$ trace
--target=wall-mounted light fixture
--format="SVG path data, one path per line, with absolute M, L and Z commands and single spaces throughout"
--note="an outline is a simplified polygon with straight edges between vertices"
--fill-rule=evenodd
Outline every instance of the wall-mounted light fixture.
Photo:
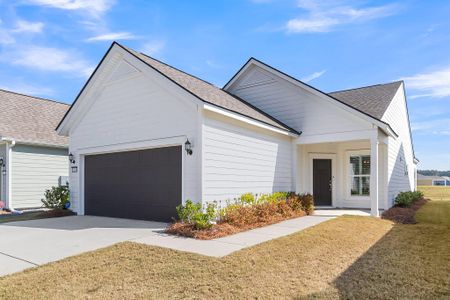
M 185 143 L 185 151 L 186 151 L 188 155 L 192 155 L 193 151 L 192 150 L 192 145 L 187 138 L 187 141 Z
M 2 171 L 1 170 L 2 174 L 2 175 L 6 175 L 6 166 L 5 161 L 3 157 L 0 157 L 0 167 Z
M 74 156 L 71 152 L 69 155 L 69 159 L 70 163 L 75 164 L 76 160 L 75 162 Z

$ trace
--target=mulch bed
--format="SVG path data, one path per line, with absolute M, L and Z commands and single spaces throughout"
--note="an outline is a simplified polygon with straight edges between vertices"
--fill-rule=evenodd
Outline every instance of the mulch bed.
M 382 214 L 382 218 L 385 219 L 390 220 L 396 223 L 405 224 L 416 224 L 415 215 L 418 209 L 428 202 L 428 199 L 423 198 L 416 201 L 409 207 L 400 207 L 396 206 L 392 207 L 386 211 Z
M 27 211 L 20 214 L 16 214 L 9 212 L 5 214 L 0 214 L 0 223 L 3 223 L 19 221 L 23 221 L 39 219 L 51 218 L 68 216 L 75 215 L 75 213 L 69 210 L 57 209 L 51 209 L 53 210 Z
M 204 240 L 209 240 L 222 237 L 257 228 L 281 222 L 287 220 L 299 217 L 306 216 L 306 212 L 300 211 L 291 216 L 285 217 L 281 215 L 275 215 L 270 218 L 263 221 L 251 224 L 239 225 L 234 225 L 227 223 L 222 223 L 214 224 L 211 229 L 201 230 L 196 230 L 192 224 L 188 224 L 180 222 L 176 222 L 170 225 L 165 229 L 165 233 L 181 236 L 199 239 Z

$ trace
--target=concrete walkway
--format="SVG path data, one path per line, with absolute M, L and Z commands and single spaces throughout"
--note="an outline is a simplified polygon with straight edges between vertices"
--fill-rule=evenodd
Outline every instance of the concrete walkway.
M 318 224 L 325 221 L 334 218 L 327 216 L 308 216 L 280 222 L 276 224 L 271 225 L 239 233 L 226 237 L 209 240 L 200 240 L 189 238 L 175 236 L 162 233 L 157 235 L 143 237 L 133 240 L 134 242 L 163 247 L 215 257 L 220 257 L 228 255 L 236 251 L 300 231 Z
M 328 214 L 302 217 L 285 221 L 272 225 L 213 240 L 205 241 L 167 235 L 163 231 L 167 224 L 155 222 L 88 216 L 76 216 L 7 223 L 0 225 L 1 238 L 0 243 L 0 276 L 2 276 L 86 252 L 109 246 L 120 242 L 129 241 L 216 257 L 221 257 L 250 246 L 297 232 L 331 219 L 335 217 L 328 210 Z

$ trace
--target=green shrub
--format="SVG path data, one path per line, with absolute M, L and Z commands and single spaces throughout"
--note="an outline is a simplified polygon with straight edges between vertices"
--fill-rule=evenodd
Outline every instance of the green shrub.
M 242 194 L 239 199 L 243 204 L 246 204 L 251 205 L 256 203 L 255 196 L 254 194 L 250 193 L 244 193 L 246 194 Z
M 199 230 L 211 228 L 216 217 L 216 213 L 215 204 L 209 203 L 203 211 L 201 203 L 194 203 L 190 200 L 187 200 L 184 206 L 180 205 L 176 207 L 177 213 L 180 220 L 185 223 L 194 225 L 195 229 L 199 229 Z
M 273 202 L 271 203 L 276 202 L 282 200 L 286 200 L 288 195 L 288 193 L 286 192 L 275 192 L 271 194 L 262 194 L 258 197 L 256 202 L 258 203 Z
M 182 222 L 191 224 L 193 221 L 195 214 L 199 213 L 201 210 L 201 203 L 193 203 L 190 199 L 186 200 L 184 207 L 183 205 L 176 206 L 176 210 L 179 218 Z
M 41 199 L 41 203 L 42 202 L 44 207 L 53 209 L 57 208 L 58 209 L 64 209 L 69 201 L 69 194 L 70 194 L 68 186 L 59 186 L 57 187 L 53 187 L 50 189 L 45 191 L 45 199 Z
M 395 199 L 395 205 L 402 207 L 407 207 L 411 206 L 414 202 L 420 199 L 424 196 L 422 192 L 421 191 L 417 191 L 413 192 L 407 191 L 409 192 L 402 192 L 397 195 Z

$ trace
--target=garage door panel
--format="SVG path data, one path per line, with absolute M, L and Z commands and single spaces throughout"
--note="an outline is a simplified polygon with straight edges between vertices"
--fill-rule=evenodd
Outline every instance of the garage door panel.
M 181 203 L 181 147 L 169 147 L 165 148 L 153 149 L 89 156 L 85 156 L 85 213 L 93 215 L 163 221 L 170 221 L 176 214 L 175 207 Z

